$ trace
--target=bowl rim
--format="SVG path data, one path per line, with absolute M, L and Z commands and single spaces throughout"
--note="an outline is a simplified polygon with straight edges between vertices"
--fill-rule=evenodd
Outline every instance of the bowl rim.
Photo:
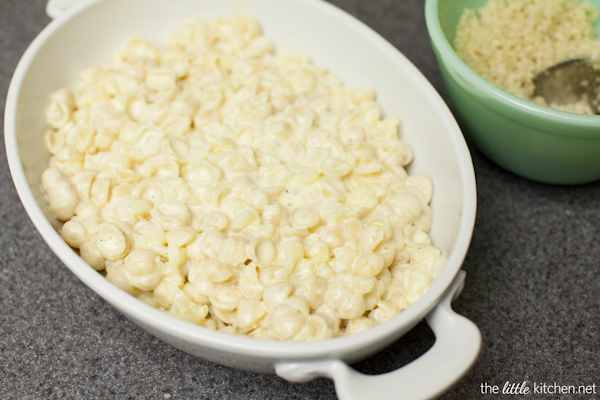
M 553 127 L 552 132 L 559 135 L 570 137 L 600 139 L 600 131 L 593 132 L 594 127 L 600 129 L 600 117 L 595 115 L 587 115 L 558 110 L 529 101 L 515 95 L 497 86 L 477 73 L 458 55 L 443 31 L 440 22 L 440 16 L 438 12 L 438 6 L 442 0 L 425 0 L 425 13 L 426 25 L 433 45 L 436 49 L 439 61 L 452 67 L 454 71 L 448 69 L 450 74 L 456 73 L 460 79 L 470 83 L 473 88 L 482 96 L 488 97 L 493 101 L 497 101 L 512 112 L 516 111 L 524 115 L 536 117 L 535 123 L 521 120 L 525 125 L 536 126 L 540 121 L 544 121 L 544 128 Z M 573 126 L 591 128 L 589 132 L 574 131 Z M 501 108 L 495 107 L 496 111 L 511 119 L 518 119 L 508 115 Z M 571 129 L 557 129 L 567 127 Z M 451 76 L 456 80 L 457 76 Z
M 333 5 L 320 0 L 294 0 L 308 7 L 313 7 L 335 19 L 341 19 L 387 53 L 396 64 L 402 66 L 402 71 L 420 82 L 436 111 L 448 127 L 449 138 L 455 150 L 462 187 L 461 216 L 459 228 L 452 252 L 444 269 L 426 293 L 412 305 L 390 320 L 355 335 L 308 342 L 279 341 L 249 338 L 211 330 L 179 319 L 153 308 L 116 287 L 81 259 L 64 241 L 46 218 L 38 205 L 27 181 L 18 148 L 16 118 L 21 86 L 32 62 L 40 49 L 55 32 L 90 6 L 104 0 L 84 0 L 46 26 L 27 48 L 16 68 L 9 87 L 5 110 L 5 143 L 9 168 L 20 199 L 32 222 L 49 247 L 65 265 L 87 286 L 122 314 L 133 316 L 144 325 L 160 333 L 190 344 L 212 348 L 225 353 L 265 358 L 272 360 L 330 358 L 338 358 L 342 354 L 368 346 L 376 347 L 379 342 L 387 337 L 393 337 L 405 327 L 412 327 L 437 305 L 460 270 L 470 244 L 474 228 L 476 212 L 476 192 L 475 175 L 470 153 L 459 127 L 444 101 L 424 75 L 397 49 L 381 36 L 361 21 Z

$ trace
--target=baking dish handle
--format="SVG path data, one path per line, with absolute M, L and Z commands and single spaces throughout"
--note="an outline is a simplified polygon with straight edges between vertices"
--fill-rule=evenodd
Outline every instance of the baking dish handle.
M 48 0 L 46 7 L 46 13 L 50 18 L 55 19 L 61 16 L 65 12 L 77 4 L 82 2 L 80 0 Z
M 436 337 L 433 347 L 416 360 L 394 371 L 378 375 L 365 375 L 355 370 L 340 360 L 327 360 L 315 362 L 283 363 L 276 365 L 276 373 L 287 380 L 295 382 L 306 382 L 321 375 L 333 379 L 338 397 L 342 400 L 376 399 L 419 400 L 435 398 L 447 390 L 471 368 L 478 356 L 481 345 L 481 333 L 473 322 L 451 310 L 451 302 L 458 296 L 464 284 L 465 272 L 460 271 L 446 294 L 438 305 L 425 317 Z

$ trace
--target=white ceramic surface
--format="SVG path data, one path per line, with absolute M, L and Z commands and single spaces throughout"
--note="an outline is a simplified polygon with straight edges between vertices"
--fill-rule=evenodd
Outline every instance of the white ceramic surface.
M 342 11 L 320 0 L 245 0 L 231 8 L 231 2 L 214 0 L 50 0 L 46 11 L 54 20 L 36 38 L 21 59 L 10 86 L 5 111 L 5 137 L 8 161 L 16 188 L 29 216 L 49 246 L 72 272 L 96 293 L 137 324 L 157 337 L 186 352 L 224 365 L 260 372 L 274 372 L 291 381 L 309 380 L 317 376 L 327 376 L 335 380 L 338 395 L 343 399 L 364 398 L 366 394 L 379 399 L 391 398 L 422 399 L 437 396 L 459 379 L 473 364 L 479 352 L 481 337 L 476 326 L 450 309 L 450 302 L 462 288 L 464 274 L 460 269 L 470 242 L 476 211 L 475 179 L 470 155 L 460 130 L 444 102 L 417 69 L 389 43 L 363 24 Z M 384 115 L 396 115 L 402 122 L 402 138 L 414 149 L 415 159 L 408 172 L 429 174 L 434 184 L 432 241 L 450 256 L 446 266 L 428 292 L 412 306 L 388 322 L 356 335 L 309 343 L 285 343 L 251 339 L 215 332 L 171 317 L 146 305 L 116 288 L 79 258 L 57 233 L 59 224 L 49 211 L 39 185 L 41 175 L 49 160 L 41 138 L 45 130 L 44 113 L 50 93 L 57 88 L 70 85 L 79 71 L 88 66 L 105 62 L 132 36 L 142 35 L 159 44 L 184 18 L 246 11 L 258 17 L 267 36 L 274 40 L 277 48 L 298 48 L 308 53 L 314 62 L 339 76 L 349 85 L 376 89 Z M 361 375 L 346 365 L 372 355 L 396 340 L 425 317 L 436 335 L 435 346 L 419 359 L 396 371 L 376 376 Z

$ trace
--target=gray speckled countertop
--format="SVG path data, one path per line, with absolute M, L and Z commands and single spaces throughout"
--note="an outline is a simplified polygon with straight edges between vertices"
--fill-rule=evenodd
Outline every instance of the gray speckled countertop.
M 471 147 L 478 185 L 478 213 L 472 243 L 463 268 L 468 272 L 466 288 L 453 307 L 478 325 L 484 338 L 481 354 L 473 369 L 442 398 L 447 399 L 471 399 L 481 397 L 481 383 L 503 386 L 505 381 L 569 385 L 600 385 L 600 183 L 571 187 L 548 186 L 524 180 L 500 169 Z M 2 140 L 0 160 L 0 398 L 5 399 L 303 399 L 335 399 L 333 382 L 321 378 L 305 384 L 291 384 L 276 376 L 262 375 L 227 368 L 192 357 L 159 341 L 128 321 L 78 280 L 47 247 L 25 213 L 12 183 Z M 402 51 L 447 98 L 426 32 L 422 0 L 332 0 L 334 4 L 361 19 Z M 0 109 L 4 109 L 5 97 L 14 68 L 28 44 L 49 21 L 44 12 L 45 0 L 0 0 Z M 435 337 L 423 322 L 387 350 L 355 365 L 361 372 L 376 373 L 394 369 L 414 359 L 432 345 Z M 539 395 L 534 398 L 571 398 L 567 396 Z M 594 394 L 582 398 L 599 398 Z

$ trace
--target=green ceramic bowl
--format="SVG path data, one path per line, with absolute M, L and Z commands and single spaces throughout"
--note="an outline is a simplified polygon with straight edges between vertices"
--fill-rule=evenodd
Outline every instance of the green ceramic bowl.
M 582 115 L 559 111 L 524 100 L 497 87 L 473 71 L 456 53 L 453 46 L 457 23 L 465 8 L 478 8 L 486 4 L 487 0 L 426 0 L 425 11 L 428 31 L 455 114 L 465 133 L 478 149 L 497 164 L 518 175 L 536 181 L 554 184 L 580 184 L 600 179 L 600 116 Z M 588 0 L 595 6 L 600 9 L 600 0 Z M 600 21 L 596 26 L 596 33 L 600 32 Z

